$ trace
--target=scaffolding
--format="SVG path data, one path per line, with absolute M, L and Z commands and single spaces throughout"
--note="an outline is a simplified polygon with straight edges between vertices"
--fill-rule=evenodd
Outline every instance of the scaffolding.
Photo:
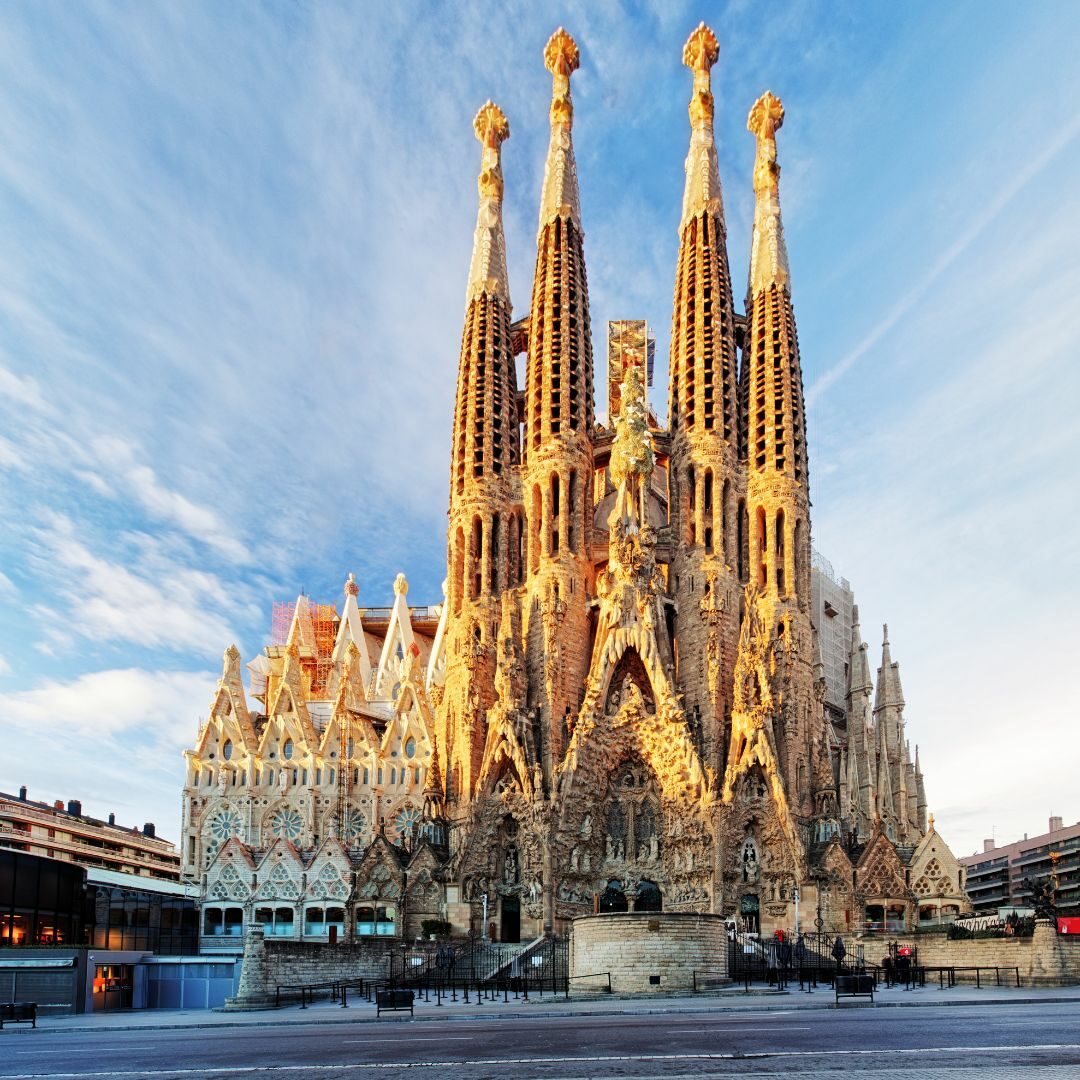
M 333 655 L 339 620 L 335 605 L 314 603 L 302 595 L 296 602 L 282 601 L 272 603 L 271 646 L 295 646 L 310 687 L 309 696 L 316 699 L 324 694 L 333 668 Z

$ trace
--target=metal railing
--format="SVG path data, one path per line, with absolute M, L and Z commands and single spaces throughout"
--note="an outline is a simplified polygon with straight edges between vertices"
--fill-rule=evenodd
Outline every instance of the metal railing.
M 384 986 L 389 989 L 401 988 L 412 989 L 425 1001 L 433 1000 L 440 1006 L 444 997 L 456 1002 L 460 995 L 467 1003 L 475 993 L 477 1001 L 502 996 L 505 1001 L 512 995 L 528 1001 L 529 996 L 569 992 L 569 950 L 567 940 L 548 937 L 537 940 L 525 949 L 512 945 L 493 945 L 477 939 L 461 945 L 447 943 L 395 950 L 388 960 Z

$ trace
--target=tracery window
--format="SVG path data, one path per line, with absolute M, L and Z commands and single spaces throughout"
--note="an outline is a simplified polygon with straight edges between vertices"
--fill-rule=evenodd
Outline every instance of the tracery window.
M 421 812 L 417 807 L 410 805 L 405 805 L 399 811 L 394 820 L 394 827 L 398 840 L 403 840 L 411 836 L 414 829 L 419 825 L 421 818 Z
M 354 808 L 350 808 L 345 811 L 343 820 L 340 827 L 342 839 L 349 841 L 359 840 L 366 830 L 366 820 L 362 811 Z
M 659 807 L 653 788 L 652 776 L 648 768 L 638 762 L 625 763 L 616 773 L 610 787 L 610 803 L 607 822 L 606 853 L 609 860 L 650 864 L 659 862 L 660 851 Z
M 295 841 L 300 837 L 303 826 L 302 818 L 298 811 L 290 807 L 283 807 L 274 811 L 270 819 L 270 828 L 273 835 Z

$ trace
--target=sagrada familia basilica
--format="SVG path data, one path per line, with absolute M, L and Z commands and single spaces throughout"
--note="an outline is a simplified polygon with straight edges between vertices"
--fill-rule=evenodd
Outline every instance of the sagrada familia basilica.
M 572 135 L 571 77 L 579 63 L 579 47 L 562 28 L 548 41 L 543 58 L 553 78 L 549 145 L 540 199 L 535 276 L 527 315 L 512 318 L 503 225 L 502 145 L 511 133 L 506 116 L 490 101 L 475 116 L 481 151 L 478 215 L 468 281 L 451 445 L 447 573 L 441 605 L 410 609 L 401 575 L 392 608 L 362 608 L 352 574 L 340 610 L 301 598 L 280 617 L 273 643 L 245 668 L 234 646 L 188 762 L 183 799 L 184 871 L 202 886 L 204 944 L 258 921 L 270 934 L 308 939 L 417 934 L 422 920 L 445 919 L 454 934 L 494 934 L 509 942 L 567 930 L 571 918 L 600 909 L 717 912 L 761 932 L 802 923 L 844 932 L 872 926 L 898 929 L 967 909 L 961 868 L 928 818 L 923 772 L 908 750 L 898 669 L 886 641 L 875 685 L 857 622 L 851 639 L 843 715 L 827 710 L 817 631 L 811 621 L 810 504 L 803 388 L 778 185 L 777 136 L 786 115 L 779 99 L 767 92 L 749 110 L 756 203 L 744 315 L 733 306 L 710 80 L 719 45 L 704 24 L 691 33 L 682 57 L 693 78 L 670 349 L 668 428 L 646 407 L 644 354 L 624 351 L 605 425 L 594 417 L 594 366 L 582 217 Z M 515 359 L 525 354 L 525 391 L 516 384 Z

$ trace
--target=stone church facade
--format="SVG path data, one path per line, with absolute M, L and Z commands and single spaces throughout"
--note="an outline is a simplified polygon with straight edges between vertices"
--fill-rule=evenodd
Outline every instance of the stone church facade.
M 929 818 L 921 764 L 906 740 L 899 672 L 886 637 L 875 684 L 856 618 L 851 640 L 845 708 L 825 710 L 825 678 L 810 613 L 810 501 L 802 377 L 779 200 L 777 141 L 785 110 L 769 92 L 750 109 L 756 205 L 744 315 L 733 304 L 709 78 L 719 46 L 704 24 L 690 35 L 682 57 L 694 78 L 671 336 L 668 428 L 646 406 L 644 356 L 624 350 L 606 425 L 594 418 L 593 357 L 570 82 L 580 57 L 574 40 L 560 28 L 543 51 L 554 82 L 529 313 L 512 319 L 506 264 L 501 153 L 510 126 L 490 101 L 474 120 L 481 151 L 478 216 L 468 281 L 451 450 L 447 576 L 441 605 L 410 609 L 400 575 L 392 609 L 361 608 L 351 574 L 340 614 L 299 599 L 283 636 L 250 664 L 246 691 L 239 652 L 230 648 L 209 716 L 187 756 L 183 869 L 202 889 L 205 945 L 227 945 L 244 923 L 259 922 L 277 937 L 414 936 L 424 919 L 446 919 L 455 933 L 493 933 L 508 941 L 564 931 L 572 918 L 598 909 L 718 912 L 762 932 L 799 923 L 841 931 L 905 927 L 967 909 L 961 868 Z M 525 387 L 516 386 L 515 358 L 525 355 Z

